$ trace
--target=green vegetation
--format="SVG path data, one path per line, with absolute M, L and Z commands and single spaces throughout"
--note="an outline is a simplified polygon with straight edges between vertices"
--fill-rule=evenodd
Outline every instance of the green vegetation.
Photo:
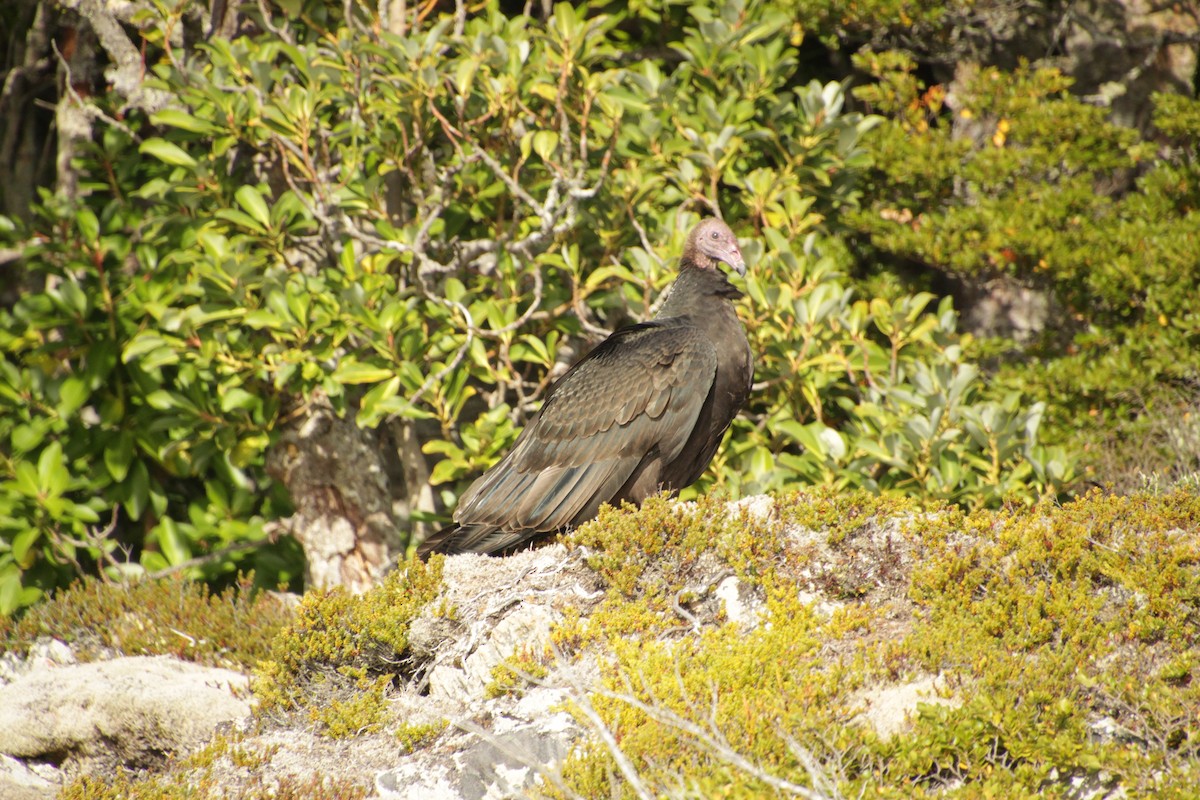
M 395 735 L 397 740 L 405 752 L 412 752 L 429 744 L 437 738 L 447 727 L 447 722 L 445 720 L 436 723 L 416 724 L 403 724 L 397 727 Z
M 1200 503 L 1194 495 L 1120 497 L 1093 493 L 1067 505 L 966 513 L 951 506 L 914 516 L 901 505 L 865 494 L 817 492 L 782 499 L 776 515 L 721 521 L 718 505 L 676 510 L 656 501 L 640 511 L 615 512 L 581 529 L 575 541 L 620 543 L 619 549 L 596 556 L 610 593 L 589 623 L 590 641 L 615 655 L 600 689 L 586 699 L 652 796 L 684 783 L 703 796 L 761 797 L 783 783 L 854 797 L 916 797 L 1059 796 L 1069 778 L 1125 789 L 1128 797 L 1191 797 L 1200 763 L 1200 731 L 1193 711 L 1200 703 L 1194 672 L 1200 650 Z M 683 638 L 663 635 L 684 621 L 665 602 L 694 580 L 683 567 L 719 554 L 740 554 L 735 573 L 762 591 L 761 623 L 749 631 L 732 622 Z M 863 690 L 926 676 L 939 675 L 943 694 L 919 706 L 911 727 L 886 738 L 862 720 Z M 585 797 L 634 796 L 631 781 L 599 740 L 570 760 L 564 772 L 570 789 Z M 856 564 L 876 572 L 846 593 L 828 579 L 853 573 Z M 609 561 L 638 561 L 644 547 L 653 547 L 655 569 L 607 569 Z M 800 600 L 797 588 L 841 599 L 831 610 Z M 559 641 L 581 641 L 570 624 Z M 629 637 L 628 619 L 645 635 Z
M 134 778 L 123 773 L 110 782 L 91 777 L 81 777 L 64 788 L 59 796 L 63 800 L 210 800 L 329 800 L 362 800 L 370 795 L 369 790 L 348 780 L 319 777 L 301 778 L 290 776 L 269 782 L 253 779 L 236 793 L 230 794 L 226 785 L 216 783 L 210 774 L 202 773 L 199 778 L 189 776 L 176 782 L 156 777 Z
M 813 81 L 803 35 L 868 30 L 870 15 L 897 13 L 933 26 L 942 12 L 873 3 L 834 21 L 832 10 L 763 3 L 638 4 L 627 10 L 559 4 L 548 18 L 509 17 L 493 3 L 461 22 L 437 12 L 399 33 L 388 32 L 366 11 L 312 1 L 249 28 L 262 32 L 181 47 L 171 34 L 188 19 L 185 7 L 159 6 L 139 18 L 147 55 L 146 87 L 171 99 L 149 114 L 110 92 L 90 100 L 105 114 L 73 162 L 82 189 L 71 197 L 45 193 L 26 220 L 4 219 L 0 234 L 29 290 L 0 313 L 0 614 L 24 608 L 79 574 L 176 571 L 220 585 L 252 567 L 264 588 L 300 581 L 299 549 L 288 536 L 271 544 L 270 523 L 290 512 L 286 488 L 265 467 L 282 428 L 306 417 L 306 401 L 319 395 L 363 425 L 401 429 L 431 460 L 390 491 L 410 504 L 400 529 L 452 505 L 459 491 L 508 447 L 550 383 L 551 370 L 621 323 L 644 317 L 670 279 L 683 234 L 698 216 L 720 210 L 735 226 L 752 267 L 741 312 L 753 331 L 758 389 L 717 462 L 692 495 L 718 486 L 733 495 L 811 484 L 897 491 L 975 508 L 1069 492 L 1080 452 L 1042 443 L 1042 419 L 1064 420 L 1045 381 L 1024 372 L 989 381 L 975 340 L 959 334 L 952 304 L 921 288 L 879 290 L 878 281 L 861 282 L 853 246 L 873 208 L 908 189 L 887 150 L 903 130 L 908 105 L 885 102 L 900 65 L 858 92 L 887 117 L 849 110 L 842 83 Z M 905 248 L 872 233 L 880 252 Z M 1186 103 L 1170 114 L 1185 134 Z M 944 182 L 950 164 L 929 171 Z M 1116 154 L 1095 168 L 1116 169 Z
M 398 678 L 405 677 L 408 625 L 436 596 L 441 586 L 442 557 L 436 556 L 427 564 L 414 560 L 389 575 L 367 594 L 355 597 L 339 588 L 328 592 L 310 592 L 303 597 L 294 617 L 272 642 L 269 657 L 258 664 L 253 684 L 259 715 L 283 719 L 290 712 L 304 709 L 324 733 L 337 738 L 380 729 L 387 718 L 386 689 Z
M 386 705 L 392 687 L 420 672 L 408 647 L 409 623 L 438 596 L 443 561 L 410 562 L 364 595 L 312 591 L 291 611 L 263 590 L 302 584 L 302 550 L 277 522 L 293 512 L 286 477 L 266 464 L 319 402 L 379 433 L 398 530 L 443 517 L 470 480 L 501 457 L 559 372 L 612 328 L 650 316 L 690 225 L 717 211 L 735 227 L 750 265 L 739 307 L 756 355 L 755 391 L 709 471 L 679 506 L 657 498 L 640 509 L 609 509 L 567 539 L 606 587 L 592 613 L 566 613 L 552 639 L 562 654 L 610 653 L 600 689 L 575 701 L 580 718 L 613 734 L 574 753 L 554 794 L 758 797 L 804 789 L 861 798 L 1068 796 L 1065 781 L 1122 789 L 1129 798 L 1194 797 L 1199 764 L 1200 655 L 1200 308 L 1200 100 L 1162 92 L 1146 96 L 1139 129 L 1110 120 L 1111 83 L 1087 97 L 1053 64 L 987 50 L 987 18 L 1011 13 L 1005 4 L 724 0 L 560 3 L 541 16 L 489 1 L 458 17 L 450 4 L 415 4 L 399 22 L 372 5 L 303 0 L 237 9 L 237 37 L 197 36 L 192 4 L 154 3 L 123 24 L 145 59 L 139 89 L 168 98 L 160 108 L 103 82 L 59 103 L 86 103 L 93 134 L 73 142 L 59 188 L 0 223 L 0 310 L 0 643 L 19 654 L 39 635 L 68 640 L 81 657 L 152 652 L 254 670 L 261 720 L 310 725 L 331 738 L 394 730 L 401 747 L 421 748 L 442 725 L 396 725 Z M 205 797 L 217 793 L 214 762 L 247 766 L 264 755 L 220 739 L 188 766 L 191 778 L 79 778 L 63 797 Z M 1025 330 L 965 332 L 962 319 L 996 283 L 1045 298 L 1047 318 Z M 936 677 L 938 689 L 901 732 L 885 736 L 862 719 L 868 690 Z M 514 694 L 553 671 L 551 652 L 523 652 L 493 672 L 492 695 Z M 243 797 L 361 797 L 357 786 L 319 780 L 244 787 Z M 754 627 L 721 617 L 716 583 L 732 575 L 762 602 Z M 1059 5 L 1023 4 L 1018 30 L 1059 31 Z M 723 501 L 764 491 L 780 499 L 770 515 L 728 510 Z
M 828 797 L 1061 796 L 1068 781 L 1122 790 L 1131 798 L 1189 797 L 1200 762 L 1200 728 L 1192 710 L 1200 705 L 1194 673 L 1200 661 L 1200 498 L 1190 492 L 1121 496 L 1094 491 L 1075 501 L 968 511 L 954 505 L 920 507 L 903 497 L 824 488 L 781 495 L 773 504 L 731 508 L 715 497 L 681 505 L 656 497 L 639 509 L 608 509 L 568 538 L 571 549 L 584 549 L 605 593 L 586 616 L 568 614 L 553 632 L 554 649 L 520 652 L 495 670 L 490 695 L 524 691 L 528 680 L 554 680 L 555 659 L 603 655 L 600 686 L 569 701 L 585 725 L 610 731 L 621 753 L 596 737 L 567 760 L 561 787 L 539 789 L 550 796 L 635 796 L 635 781 L 654 796 L 684 783 L 705 796 L 751 797 L 813 789 Z M 407 751 L 420 748 L 441 734 L 446 723 L 403 724 L 387 710 L 391 688 L 423 668 L 408 648 L 408 625 L 441 591 L 441 556 L 426 565 L 414 561 L 365 594 L 309 593 L 257 669 L 254 686 L 263 721 L 294 722 L 335 738 L 391 731 Z M 271 755 L 222 737 L 158 777 L 77 780 L 68 797 L 175 796 L 186 774 L 206 787 L 218 761 L 252 767 Z M 910 710 L 910 724 L 886 733 L 869 723 L 870 691 L 924 681 L 934 689 Z M 108 597 L 93 591 L 69 594 L 33 610 L 25 619 L 85 619 Z M 757 602 L 752 617 L 726 618 L 715 589 L 730 576 Z M 337 797 L 356 788 L 316 782 L 288 789 L 300 797 Z M 212 598 L 193 596 L 180 603 L 181 613 L 209 610 Z
M 269 655 L 270 644 L 293 614 L 286 602 L 268 594 L 252 591 L 250 578 L 217 594 L 202 584 L 177 578 L 140 581 L 128 584 L 108 583 L 95 579 L 86 579 L 56 594 L 53 602 L 37 605 L 19 619 L 0 617 L 0 651 L 23 655 L 38 637 L 52 637 L 68 643 L 79 660 L 99 659 L 114 653 L 129 655 L 171 655 L 197 663 L 247 670 Z
M 1068 94 L 1072 81 L 1054 69 L 1024 65 L 1011 73 L 979 68 L 958 88 L 953 109 L 946 108 L 945 87 L 927 85 L 916 76 L 916 63 L 899 53 L 862 53 L 855 63 L 877 79 L 854 93 L 888 118 L 869 142 L 874 162 L 868 193 L 871 203 L 849 217 L 887 264 L 917 264 L 970 285 L 1000 274 L 1051 293 L 1056 320 L 1028 346 L 1001 339 L 968 349 L 976 355 L 1001 356 L 995 387 L 1045 399 L 1043 435 L 1084 462 L 1086 477 L 1132 490 L 1154 472 L 1177 481 L 1200 468 L 1195 418 L 1200 372 L 1200 318 L 1193 289 L 1200 280 L 1200 262 L 1196 258 L 1200 225 L 1200 102 L 1168 93 L 1153 95 L 1153 137 L 1107 122 L 1105 110 Z

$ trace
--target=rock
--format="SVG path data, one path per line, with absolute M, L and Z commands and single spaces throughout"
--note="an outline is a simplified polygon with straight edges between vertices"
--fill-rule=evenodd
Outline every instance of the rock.
M 577 555 L 568 555 L 565 547 L 557 544 L 499 559 L 471 554 L 448 559 L 444 566 L 445 606 L 455 609 L 452 619 L 439 610 L 443 604 L 434 604 L 414 620 L 409 631 L 409 646 L 416 657 L 430 657 L 429 696 L 433 700 L 458 706 L 482 699 L 494 667 L 522 650 L 539 651 L 548 643 L 551 627 L 561 616 L 561 609 L 590 597 L 590 587 L 580 587 L 580 583 L 595 580 Z
M 731 622 L 748 631 L 757 627 L 761 621 L 764 604 L 754 591 L 745 585 L 735 576 L 730 576 L 723 579 L 716 588 L 715 595 L 721 602 L 726 618 Z
M 945 680 L 939 675 L 907 683 L 866 689 L 858 693 L 857 699 L 865 704 L 865 710 L 856 718 L 861 722 L 869 724 L 881 738 L 887 739 L 906 729 L 910 723 L 910 717 L 917 712 L 918 704 L 956 706 L 960 704 L 942 697 L 937 693 L 945 687 Z
M 32 645 L 28 653 L 22 657 L 12 652 L 7 652 L 0 656 L 0 685 L 10 683 L 33 671 L 77 663 L 74 654 L 70 647 L 60 640 L 49 638 L 41 638 Z
M 50 800 L 58 795 L 61 788 L 61 773 L 56 769 L 47 765 L 39 765 L 29 766 L 14 758 L 0 755 L 0 796 L 6 800 Z
M 426 694 L 414 686 L 405 687 L 391 702 L 396 718 L 408 724 L 428 724 L 442 719 L 450 722 L 435 743 L 399 758 L 392 767 L 376 774 L 375 787 L 380 796 L 397 800 L 479 800 L 519 795 L 548 770 L 556 769 L 580 735 L 580 727 L 560 707 L 575 688 L 588 686 L 596 679 L 595 666 L 550 664 L 547 674 L 520 696 L 485 697 L 494 667 L 521 652 L 541 653 L 548 644 L 551 628 L 566 607 L 585 608 L 599 601 L 602 593 L 595 591 L 595 575 L 583 565 L 583 556 L 557 544 L 499 559 L 469 554 L 447 558 L 444 567 L 444 602 L 431 604 L 413 623 L 408 634 L 411 649 L 431 660 Z
M 554 710 L 568 695 L 560 689 L 539 686 L 514 703 L 510 697 L 488 702 L 490 726 L 486 728 L 463 721 L 441 738 L 438 746 L 412 754 L 396 766 L 376 775 L 376 789 L 380 796 L 392 800 L 490 800 L 520 795 L 540 777 L 557 769 L 580 733 L 579 727 L 567 712 Z
M 32 672 L 0 688 L 0 754 L 91 771 L 122 766 L 134 768 L 152 766 L 162 762 L 166 756 L 206 742 L 219 724 L 249 715 L 248 680 L 244 675 L 229 670 L 205 667 L 168 657 L 125 657 L 108 661 L 64 666 Z

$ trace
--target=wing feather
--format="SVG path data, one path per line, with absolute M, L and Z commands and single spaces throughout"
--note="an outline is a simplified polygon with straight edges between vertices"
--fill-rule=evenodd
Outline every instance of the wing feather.
M 507 455 L 469 488 L 460 501 L 454 518 L 465 534 L 459 548 L 472 549 L 502 541 L 509 547 L 531 536 L 568 525 L 585 511 L 595 512 L 599 505 L 612 499 L 648 454 L 670 460 L 685 446 L 713 383 L 717 361 L 716 350 L 699 328 L 680 320 L 644 323 L 614 334 L 563 377 Z M 518 536 L 511 543 L 504 532 Z

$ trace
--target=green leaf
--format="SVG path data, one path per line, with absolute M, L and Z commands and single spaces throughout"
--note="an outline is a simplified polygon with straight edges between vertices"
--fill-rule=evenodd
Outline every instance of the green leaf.
M 155 409 L 161 411 L 171 410 L 181 405 L 176 395 L 164 389 L 160 389 L 146 395 L 144 399 L 146 404 Z
M 144 462 L 139 459 L 135 461 L 126 481 L 120 487 L 122 492 L 119 496 L 125 507 L 127 513 L 133 519 L 140 519 L 147 505 L 149 498 L 149 474 Z
M 266 203 L 255 187 L 247 185 L 239 188 L 235 193 L 235 198 L 240 206 L 264 229 L 270 229 L 270 213 Z
M 215 212 L 214 216 L 218 218 L 232 222 L 237 225 L 260 233 L 265 233 L 267 229 L 253 217 L 235 209 L 223 208 Z
M 17 462 L 14 471 L 12 484 L 20 494 L 28 498 L 37 498 L 40 493 L 37 469 L 33 463 L 23 460 Z
M 397 409 L 395 401 L 400 388 L 400 379 L 394 376 L 389 379 L 379 383 L 364 395 L 360 405 L 360 409 L 358 417 L 360 424 L 369 425 L 377 424 L 381 418 Z
M 62 446 L 58 441 L 53 441 L 44 449 L 39 457 L 37 469 L 39 490 L 45 495 L 52 497 L 60 496 L 68 487 L 70 477 L 65 465 Z
M 155 536 L 160 546 L 162 552 L 171 566 L 176 566 L 191 558 L 191 553 L 186 540 L 180 531 L 176 522 L 168 517 L 163 519 L 155 529 Z
M 122 361 L 127 364 L 150 351 L 163 347 L 168 346 L 168 342 L 158 333 L 149 331 L 137 334 L 132 338 L 122 351 Z
M 95 213 L 89 209 L 85 208 L 76 212 L 76 222 L 79 228 L 82 238 L 89 244 L 95 244 L 99 237 L 100 225 Z
M 346 384 L 355 384 L 374 383 L 386 380 L 394 376 L 394 370 L 354 361 L 345 361 L 340 363 L 333 376 L 334 380 Z
M 15 536 L 11 544 L 13 559 L 22 570 L 30 569 L 36 558 L 36 552 L 32 549 L 34 544 L 41 538 L 42 530 L 38 527 L 31 527 Z
M 257 329 L 280 329 L 284 327 L 281 321 L 277 315 L 271 311 L 266 309 L 258 309 L 244 314 L 243 321 L 247 326 Z
M 9 616 L 24 604 L 20 602 L 23 588 L 21 583 L 22 571 L 16 564 L 10 563 L 0 567 L 0 615 Z
M 134 436 L 128 431 L 122 431 L 104 450 L 104 462 L 107 469 L 114 481 L 119 482 L 125 480 L 133 461 L 134 443 Z
M 88 505 L 80 503 L 69 503 L 69 509 L 76 520 L 85 524 L 95 524 L 99 522 L 100 518 L 96 510 Z
M 90 393 L 84 380 L 77 377 L 69 377 L 62 382 L 59 392 L 60 400 L 57 409 L 59 416 L 65 418 L 70 417 L 86 402 Z
M 20 425 L 12 431 L 11 440 L 13 446 L 17 453 L 26 453 L 35 449 L 40 445 L 44 437 L 43 431 L 33 425 Z
M 543 161 L 550 162 L 559 142 L 559 133 L 547 130 L 543 130 L 538 132 L 533 136 L 532 143 L 533 149 Z
M 201 116 L 179 109 L 164 109 L 151 115 L 152 124 L 167 126 L 199 134 L 210 134 L 218 130 L 208 120 Z
M 188 167 L 196 167 L 198 162 L 179 146 L 173 143 L 160 138 L 152 138 L 143 142 L 139 147 L 139 152 L 153 156 L 170 165 Z
M 462 475 L 464 471 L 462 464 L 450 459 L 443 459 L 435 464 L 431 472 L 429 480 L 430 485 L 436 486 L 442 484 L 455 480 Z
M 259 398 L 242 388 L 238 387 L 233 387 L 223 392 L 219 392 L 221 409 L 226 412 L 236 409 L 251 411 L 255 410 L 261 402 Z

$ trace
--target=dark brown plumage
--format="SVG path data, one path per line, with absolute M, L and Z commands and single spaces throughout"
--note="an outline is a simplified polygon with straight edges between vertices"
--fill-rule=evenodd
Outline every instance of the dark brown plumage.
M 530 421 L 506 456 L 472 484 L 460 500 L 452 526 L 433 535 L 417 549 L 422 558 L 430 553 L 504 553 L 542 535 L 580 524 L 596 516 L 602 503 L 640 502 L 660 490 L 676 492 L 696 481 L 709 464 L 730 422 L 748 398 L 752 375 L 752 358 L 747 338 L 731 301 L 740 295 L 717 266 L 721 261 L 743 275 L 746 269 L 735 236 L 725 223 L 710 217 L 690 232 L 681 259 L 679 273 L 655 319 L 616 331 L 555 383 L 538 414 Z

